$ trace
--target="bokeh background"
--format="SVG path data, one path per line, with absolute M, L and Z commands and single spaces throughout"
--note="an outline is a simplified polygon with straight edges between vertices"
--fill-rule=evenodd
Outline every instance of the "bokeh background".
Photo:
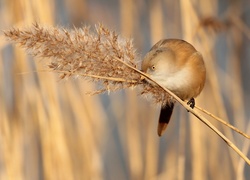
M 213 179 L 242 180 L 250 178 L 250 167 L 213 132 L 179 105 L 176 106 L 172 119 L 164 136 L 159 138 L 156 133 L 159 108 L 147 101 L 138 97 L 137 89 L 120 91 L 115 93 L 92 96 L 86 95 L 87 92 L 94 90 L 96 85 L 79 79 L 71 79 L 64 81 L 59 81 L 57 74 L 45 72 L 47 59 L 32 58 L 21 48 L 7 42 L 1 31 L 0 38 L 0 180 L 7 180 L 66 179 L 105 179 L 109 180 L 136 179 L 190 179 L 199 180 Z M 125 37 L 132 38 L 140 58 L 159 40 L 163 38 L 181 38 L 193 44 L 203 55 L 207 69 L 207 80 L 205 88 L 201 95 L 195 100 L 197 105 L 226 120 L 250 135 L 250 93 L 250 27 L 250 0 L 212 0 L 208 1 L 196 0 L 116 0 L 0 0 L 0 30 L 5 30 L 14 27 L 24 28 L 29 27 L 35 22 L 45 26 L 62 26 L 66 28 L 81 27 L 87 25 L 93 25 L 100 22 Z M 208 117 L 211 121 L 249 157 L 249 141 Z

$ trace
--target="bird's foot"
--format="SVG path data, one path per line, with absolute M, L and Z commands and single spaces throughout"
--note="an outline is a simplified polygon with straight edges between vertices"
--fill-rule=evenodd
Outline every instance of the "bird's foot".
M 187 102 L 187 106 L 188 105 L 193 109 L 195 106 L 195 100 L 196 99 L 192 98 Z

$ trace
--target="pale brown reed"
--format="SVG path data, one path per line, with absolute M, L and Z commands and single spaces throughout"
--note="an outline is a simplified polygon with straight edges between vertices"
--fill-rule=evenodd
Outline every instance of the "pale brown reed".
M 59 73 L 61 79 L 72 77 L 82 77 L 99 83 L 101 89 L 91 93 L 94 94 L 113 91 L 128 88 L 133 88 L 142 84 L 140 94 L 147 98 L 149 97 L 156 103 L 166 104 L 171 99 L 168 93 L 157 86 L 143 81 L 140 73 L 136 72 L 138 60 L 135 49 L 133 46 L 132 40 L 123 38 L 114 32 L 106 28 L 100 24 L 95 27 L 96 32 L 94 34 L 90 29 L 90 27 L 76 28 L 72 30 L 68 30 L 63 28 L 51 27 L 43 27 L 36 23 L 30 29 L 22 30 L 15 28 L 4 32 L 5 36 L 10 40 L 24 47 L 31 55 L 43 58 L 50 58 L 53 60 L 47 65 L 51 70 Z

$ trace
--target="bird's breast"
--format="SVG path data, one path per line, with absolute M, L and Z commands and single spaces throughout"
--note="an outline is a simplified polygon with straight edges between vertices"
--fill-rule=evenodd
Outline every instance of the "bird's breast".
M 194 74 L 192 71 L 192 69 L 190 69 L 186 67 L 187 68 L 183 68 L 180 70 L 175 72 L 169 73 L 166 71 L 162 72 L 166 74 L 158 73 L 151 75 L 152 80 L 153 79 L 160 84 L 171 91 L 179 97 L 184 100 L 187 100 L 193 97 L 196 97 L 200 92 L 200 87 L 201 82 L 199 82 L 199 78 L 194 76 Z

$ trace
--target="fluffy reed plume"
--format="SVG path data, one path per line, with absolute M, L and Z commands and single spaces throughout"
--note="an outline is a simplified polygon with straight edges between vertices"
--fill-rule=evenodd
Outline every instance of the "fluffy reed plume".
M 61 79 L 78 76 L 89 79 L 93 81 L 98 81 L 100 85 L 100 90 L 93 92 L 93 94 L 118 90 L 137 86 L 141 84 L 141 94 L 145 97 L 152 97 L 152 100 L 158 103 L 165 104 L 169 99 L 169 95 L 161 88 L 145 82 L 140 78 L 144 75 L 138 70 L 136 53 L 132 43 L 132 40 L 123 38 L 113 31 L 111 31 L 100 24 L 95 27 L 96 33 L 91 32 L 89 27 L 85 27 L 78 29 L 68 30 L 61 28 L 50 27 L 48 28 L 43 27 L 35 23 L 33 27 L 25 30 L 13 29 L 4 32 L 6 37 L 25 48 L 28 52 L 34 56 L 51 58 L 51 61 L 48 67 L 59 74 Z
M 136 54 L 132 42 L 119 36 L 114 32 L 106 28 L 101 25 L 97 25 L 95 29 L 95 33 L 91 32 L 89 27 L 71 30 L 51 27 L 49 28 L 42 27 L 35 23 L 33 27 L 25 30 L 13 29 L 4 32 L 6 37 L 7 37 L 12 41 L 19 44 L 28 50 L 32 55 L 42 57 L 47 57 L 52 59 L 49 65 L 49 68 L 60 74 L 61 79 L 68 77 L 78 76 L 99 82 L 101 86 L 100 90 L 93 93 L 99 93 L 107 91 L 115 91 L 120 89 L 129 88 L 137 86 L 141 87 L 141 95 L 148 97 L 152 97 L 151 100 L 156 103 L 165 104 L 170 100 L 175 99 L 191 113 L 194 115 L 218 135 L 237 153 L 250 165 L 250 160 L 226 137 L 204 117 L 189 106 L 169 90 L 163 87 L 138 69 L 136 62 L 137 60 Z M 148 83 L 141 78 L 144 77 L 153 82 L 152 83 Z

